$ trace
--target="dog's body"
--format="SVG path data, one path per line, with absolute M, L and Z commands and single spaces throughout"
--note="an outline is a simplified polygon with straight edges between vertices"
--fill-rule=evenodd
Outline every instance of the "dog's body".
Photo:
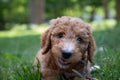
M 93 61 L 95 48 L 95 43 L 93 38 L 92 35 L 89 25 L 84 22 L 78 18 L 68 17 L 63 17 L 59 18 L 52 20 L 51 24 L 49 28 L 43 35 L 42 38 L 42 42 L 41 46 L 42 48 L 38 53 L 34 62 L 35 66 L 40 61 L 41 66 L 41 70 L 43 78 L 43 80 L 53 80 L 57 78 L 61 75 L 68 80 L 80 80 L 84 79 L 82 77 L 89 80 L 96 80 L 93 78 L 91 78 L 89 73 L 90 65 Z M 82 76 L 81 77 L 75 74 L 74 70 L 78 71 Z

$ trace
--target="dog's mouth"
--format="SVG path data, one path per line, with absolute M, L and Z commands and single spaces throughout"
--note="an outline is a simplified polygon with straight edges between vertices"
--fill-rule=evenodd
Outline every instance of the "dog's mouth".
M 67 66 L 71 64 L 68 62 L 66 61 L 68 60 L 62 59 L 58 59 L 59 66 L 60 64 L 63 68 L 63 66 Z

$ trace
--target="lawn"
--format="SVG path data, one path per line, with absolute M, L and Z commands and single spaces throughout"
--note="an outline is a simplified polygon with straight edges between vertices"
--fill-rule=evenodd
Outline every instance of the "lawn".
M 18 29 L 15 28 L 9 31 L 1 31 L 0 34 L 0 80 L 40 80 L 41 75 L 40 74 L 39 76 L 40 72 L 34 72 L 33 69 L 32 64 L 35 56 L 37 52 L 40 48 L 40 37 L 43 32 L 44 32 L 45 28 L 45 27 L 34 29 L 29 30 L 21 27 L 22 28 Z M 93 33 L 94 36 L 97 44 L 97 47 L 95 59 L 95 64 L 99 65 L 100 67 L 100 69 L 94 72 L 92 72 L 92 75 L 100 80 L 120 80 L 120 58 L 120 46 L 119 41 L 120 43 L 120 36 L 119 38 L 120 32 L 120 26 L 114 27 L 112 26 L 115 26 L 108 23 L 108 25 L 104 24 L 105 25 L 93 25 L 96 26 Z M 93 22 L 92 24 L 94 24 Z

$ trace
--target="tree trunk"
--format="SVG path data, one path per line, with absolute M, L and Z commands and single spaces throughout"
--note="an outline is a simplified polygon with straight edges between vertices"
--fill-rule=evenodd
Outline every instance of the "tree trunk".
M 103 0 L 103 6 L 105 15 L 105 19 L 109 19 L 109 13 L 108 4 L 108 0 Z
M 116 0 L 116 18 L 117 22 L 120 22 L 120 0 Z
M 4 16 L 2 12 L 4 11 L 2 10 L 0 10 L 0 30 L 5 30 L 6 28 L 5 29 L 5 24 L 4 17 L 2 16 Z
M 34 24 L 39 24 L 43 23 L 45 18 L 44 13 L 44 0 L 30 0 L 30 22 Z

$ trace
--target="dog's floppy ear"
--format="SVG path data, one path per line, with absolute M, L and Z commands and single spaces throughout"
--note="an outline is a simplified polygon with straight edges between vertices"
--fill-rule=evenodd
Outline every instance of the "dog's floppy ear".
M 92 36 L 91 34 L 90 36 L 90 41 L 88 47 L 88 58 L 91 63 L 93 63 L 94 55 L 96 47 L 96 45 L 93 37 Z
M 94 55 L 96 47 L 95 41 L 92 35 L 92 31 L 89 29 L 91 28 L 88 29 L 90 33 L 89 32 L 90 37 L 90 41 L 88 47 L 88 60 L 92 63 L 93 63 Z
M 41 39 L 41 44 L 42 52 L 40 53 L 45 54 L 49 51 L 49 50 L 51 47 L 51 38 L 50 40 L 51 36 L 51 28 L 48 28 L 43 35 Z

